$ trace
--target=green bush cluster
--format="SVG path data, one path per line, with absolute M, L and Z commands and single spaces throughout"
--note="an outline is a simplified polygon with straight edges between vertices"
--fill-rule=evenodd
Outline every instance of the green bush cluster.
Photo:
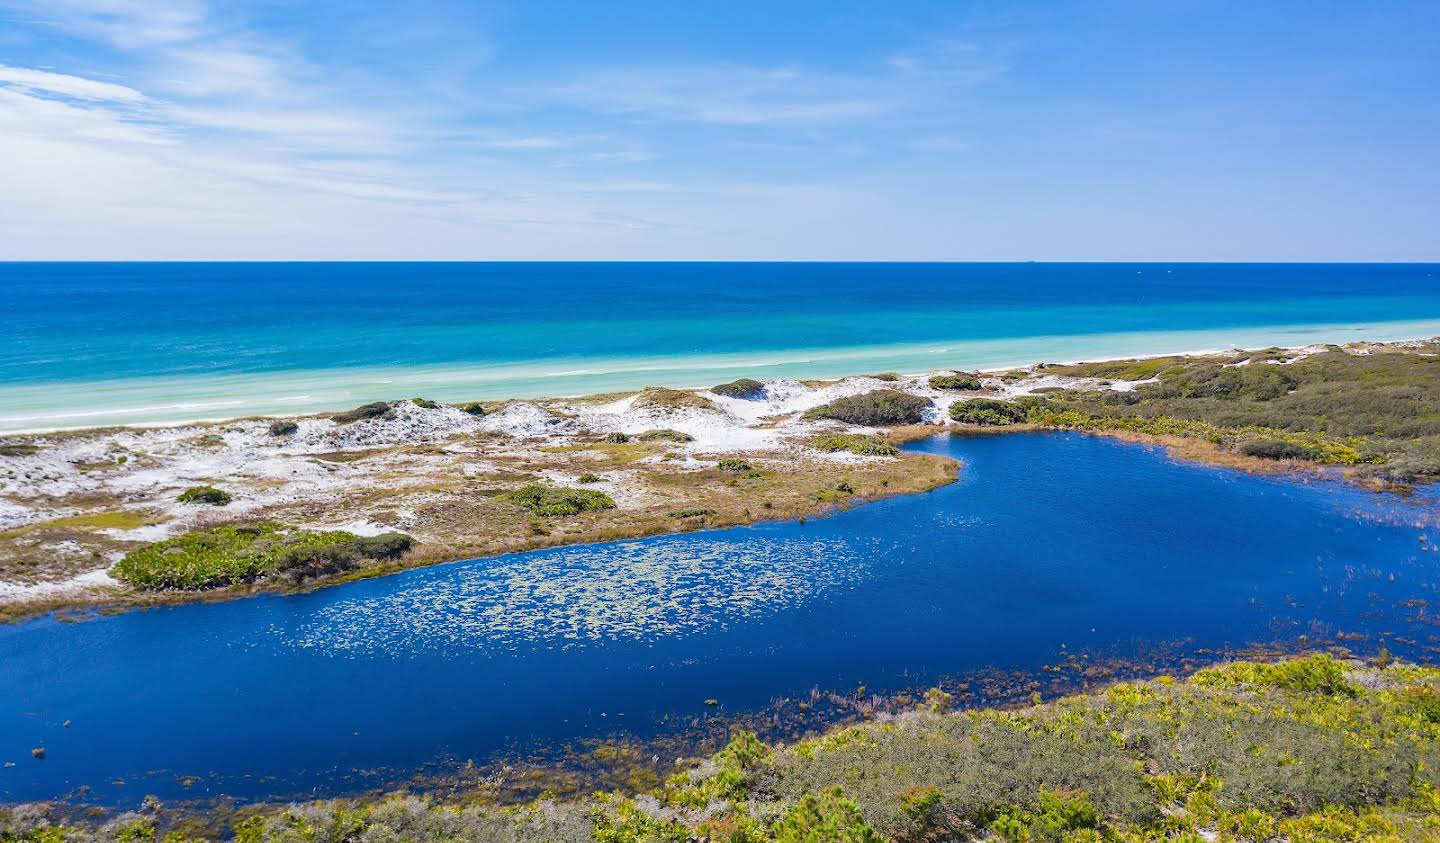
M 440 405 L 436 402 L 432 400 L 419 397 L 410 398 L 412 404 L 421 409 L 437 409 Z
M 810 446 L 820 450 L 830 452 L 847 451 L 858 455 L 871 456 L 892 456 L 898 453 L 898 449 L 881 438 L 866 434 L 828 433 L 817 435 L 810 440 Z
M 347 411 L 331 416 L 332 420 L 340 424 L 350 424 L 363 420 L 379 418 L 387 418 L 393 415 L 393 406 L 391 402 L 381 402 L 368 403 Z
M 724 458 L 718 461 L 717 468 L 722 471 L 733 472 L 737 473 L 750 471 L 752 467 L 748 461 L 742 458 L 734 457 L 729 458 Z
M 396 532 L 373 537 L 358 537 L 345 531 L 306 531 L 264 520 L 253 524 L 229 525 L 194 531 L 129 552 L 113 569 L 113 574 L 127 583 L 143 589 L 171 589 L 192 590 L 220 587 L 283 575 L 295 579 L 306 579 L 356 568 L 364 559 L 395 558 L 410 549 L 411 537 Z
M 616 431 L 607 434 L 602 441 L 611 444 L 621 444 L 628 443 L 631 437 L 627 434 L 623 432 Z
M 736 399 L 750 399 L 758 396 L 763 393 L 765 386 L 763 382 L 748 378 L 741 378 L 731 382 L 722 384 L 711 387 L 710 391 L 715 394 Z
M 479 402 L 467 402 L 455 406 L 459 409 L 468 414 L 474 416 L 485 416 L 485 411 L 483 405 Z
M 640 441 L 648 442 L 659 441 L 664 441 L 680 443 L 694 442 L 694 437 L 689 434 L 670 429 L 656 429 L 640 433 L 635 438 Z
M 1027 422 L 1030 411 L 1024 406 L 1016 402 L 993 399 L 977 398 L 972 400 L 957 402 L 950 406 L 949 414 L 952 420 L 960 423 L 984 426 L 1005 426 Z
M 831 419 L 853 424 L 873 427 L 917 423 L 921 421 L 924 410 L 932 406 L 932 402 L 928 399 L 892 389 L 881 389 L 857 395 L 840 398 L 805 413 L 804 418 L 808 420 Z
M 527 485 L 506 495 L 507 499 L 540 517 L 563 517 L 576 515 L 585 512 L 616 508 L 616 502 L 609 496 L 599 491 L 548 486 L 536 483 Z
M 679 519 L 709 516 L 714 514 L 714 510 L 706 508 L 686 508 L 675 510 L 668 513 L 668 517 L 672 518 Z
M 178 495 L 176 501 L 183 503 L 222 506 L 228 505 L 232 501 L 232 497 L 228 492 L 212 486 L 205 485 L 187 488 Z
M 928 380 L 928 384 L 931 388 L 941 390 L 978 390 L 982 388 L 982 384 L 977 374 L 960 372 L 955 374 L 945 375 L 933 375 Z
M 577 478 L 577 482 L 583 484 L 591 484 L 601 482 L 603 478 L 592 472 L 587 472 Z

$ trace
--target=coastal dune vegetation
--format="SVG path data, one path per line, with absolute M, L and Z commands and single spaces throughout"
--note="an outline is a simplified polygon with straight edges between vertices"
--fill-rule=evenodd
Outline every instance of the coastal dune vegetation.
M 347 843 L 351 841 L 438 841 L 550 843 L 926 843 L 961 839 L 997 843 L 1145 843 L 1149 841 L 1347 843 L 1434 840 L 1440 824 L 1440 670 L 1379 661 L 1371 667 L 1318 654 L 1277 663 L 1239 662 L 1208 667 L 1181 681 L 1164 676 L 1016 709 L 951 710 L 950 694 L 933 688 L 910 711 L 840 728 L 787 745 L 768 745 L 740 730 L 720 753 L 683 767 L 657 786 L 504 806 L 479 793 L 439 798 L 416 794 L 248 808 L 220 817 L 166 812 L 158 806 L 89 826 L 69 824 L 40 805 L 0 809 L 0 839 L 9 843 L 236 840 L 245 843 Z
M 738 381 L 704 390 L 658 388 L 582 398 L 452 405 L 417 399 L 374 402 L 334 415 L 278 420 L 250 419 L 149 430 L 110 429 L 7 437 L 0 445 L 0 488 L 9 503 L 0 518 L 0 617 L 21 617 L 57 607 L 175 601 L 200 588 L 234 588 L 236 594 L 513 551 L 698 528 L 698 519 L 670 517 L 673 512 L 708 510 L 705 525 L 719 527 L 773 518 L 807 517 L 866 499 L 931 489 L 955 478 L 955 462 L 896 448 L 900 442 L 949 429 L 994 431 L 1073 430 L 1164 444 L 1181 457 L 1252 470 L 1336 469 L 1366 485 L 1400 489 L 1440 477 L 1440 343 L 1429 341 L 1253 351 L 1030 367 L 997 373 L 896 376 L 879 386 L 871 375 L 832 381 Z M 415 536 L 414 550 L 378 562 L 362 555 L 296 566 L 284 577 L 262 559 L 173 578 L 107 567 L 160 541 L 178 541 L 198 531 L 197 547 L 212 541 L 206 531 L 266 521 L 320 534 L 344 524 Z
M 271 577 L 301 580 L 353 570 L 365 560 L 395 559 L 411 548 L 411 537 L 397 533 L 361 537 L 345 531 L 306 531 L 262 521 L 192 531 L 128 553 L 113 569 L 117 577 L 138 588 L 194 590 L 248 583 Z
M 1003 410 L 1008 416 L 1023 407 L 1026 422 L 1044 427 L 1200 440 L 1221 452 L 1243 457 L 1345 467 L 1358 479 L 1406 485 L 1440 477 L 1440 360 L 1430 350 L 1375 346 L 1358 353 L 1333 346 L 1300 354 L 1279 349 L 1202 357 L 1174 357 L 1039 367 L 1038 373 L 1074 378 L 1139 381 L 1132 389 L 1064 389 L 1024 398 Z M 961 405 L 952 409 L 952 417 L 965 422 L 968 411 Z
M 842 397 L 808 411 L 804 417 L 809 420 L 829 419 L 856 425 L 876 427 L 917 424 L 922 421 L 924 411 L 933 405 L 929 399 L 896 389 L 886 388 L 851 396 Z

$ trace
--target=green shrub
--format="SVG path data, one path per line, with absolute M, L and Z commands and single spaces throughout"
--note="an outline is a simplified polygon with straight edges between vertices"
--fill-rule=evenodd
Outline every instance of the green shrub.
M 714 386 L 709 390 L 714 394 L 737 399 L 750 399 L 758 396 L 763 393 L 765 386 L 763 382 L 748 378 L 741 378 L 731 382 Z
M 284 419 L 278 419 L 271 422 L 268 427 L 269 436 L 287 436 L 295 434 L 298 430 L 298 423 L 292 420 Z
M 669 429 L 655 429 L 638 434 L 635 438 L 641 441 L 667 441 L 681 443 L 694 442 L 694 437 L 689 434 Z
M 686 508 L 669 512 L 667 517 L 681 519 L 708 516 L 714 514 L 714 510 L 706 508 Z
M 869 375 L 867 377 L 885 382 L 896 382 L 901 379 L 901 375 L 896 372 L 882 372 Z
M 349 424 L 367 419 L 386 418 L 393 415 L 393 405 L 389 402 L 372 402 L 355 408 L 351 410 L 331 416 L 332 420 L 340 424 Z
M 668 412 L 686 409 L 694 409 L 716 411 L 720 410 L 712 401 L 692 392 L 661 387 L 646 387 L 636 396 L 631 406 L 636 409 L 650 409 Z
M 630 442 L 630 436 L 622 432 L 617 431 L 607 434 L 604 438 L 604 442 L 612 444 L 622 444 Z
M 949 411 L 951 419 L 960 423 L 984 426 L 1003 426 L 1025 422 L 1029 416 L 1026 408 L 1014 402 L 992 399 L 978 398 L 952 404 Z
M 719 470 L 731 472 L 746 472 L 751 470 L 751 465 L 744 458 L 724 458 L 718 461 L 717 466 Z
M 419 397 L 411 398 L 411 403 L 420 408 L 425 409 L 436 409 L 440 406 L 437 402 L 427 399 Z
M 413 540 L 409 535 L 397 532 L 388 532 L 373 536 L 359 536 L 355 541 L 356 548 L 363 557 L 374 559 L 390 559 L 397 558 L 410 550 L 413 545 Z
M 552 487 L 537 483 L 528 485 L 505 495 L 509 500 L 539 516 L 546 517 L 561 517 L 577 515 L 583 512 L 611 509 L 616 507 L 614 500 L 604 493 L 592 490 Z
M 1319 448 L 1302 443 L 1276 439 L 1260 438 L 1258 439 L 1247 439 L 1239 444 L 1237 450 L 1244 455 L 1277 460 L 1300 460 L 1313 461 L 1320 457 Z
M 397 532 L 371 537 L 358 537 L 345 531 L 308 531 L 288 527 L 272 522 L 264 521 L 243 525 L 230 525 L 195 531 L 130 552 L 114 567 L 113 574 L 131 585 L 146 589 L 171 589 L 192 590 L 218 587 L 281 575 L 297 580 L 342 572 L 358 566 L 364 559 L 386 559 L 400 556 L 412 546 L 411 537 Z
M 356 536 L 342 531 L 316 532 L 292 529 L 272 522 L 258 522 L 250 525 L 230 525 L 194 531 L 130 552 L 114 567 L 114 574 L 129 584 L 146 589 L 202 589 L 252 581 L 274 573 L 283 558 L 294 562 L 293 550 L 299 553 L 330 545 L 353 545 Z
M 582 484 L 591 484 L 601 482 L 603 478 L 594 473 L 584 473 L 576 481 Z
M 956 374 L 946 375 L 935 375 L 928 378 L 928 383 L 931 388 L 941 390 L 978 390 L 983 387 L 978 375 L 970 373 L 961 372 Z
M 462 411 L 473 416 L 485 416 L 485 411 L 481 402 L 468 402 L 463 404 L 455 405 Z
M 822 419 L 832 419 L 852 424 L 875 427 L 880 426 L 918 423 L 922 418 L 923 411 L 932 405 L 928 399 L 892 389 L 882 389 L 862 394 L 841 398 L 807 412 L 803 417 L 809 420 Z
M 1327 654 L 1317 654 L 1274 664 L 1250 662 L 1240 662 L 1202 670 L 1195 675 L 1194 681 L 1201 686 L 1225 685 L 1232 686 L 1249 685 L 1268 686 L 1298 693 L 1339 695 L 1353 697 L 1359 692 L 1348 680 L 1350 668 Z
M 885 843 L 884 838 L 866 822 L 855 802 L 846 798 L 838 785 L 822 791 L 819 795 L 806 793 L 775 827 L 773 838 L 776 843 Z
M 357 539 L 327 544 L 312 545 L 300 544 L 285 547 L 276 554 L 273 568 L 268 574 L 285 576 L 298 583 L 308 580 L 337 575 L 358 568 L 361 560 Z
M 828 433 L 815 436 L 810 441 L 811 446 L 820 450 L 830 452 L 846 451 L 865 456 L 892 456 L 898 453 L 898 449 L 881 438 L 866 434 Z
M 177 496 L 176 500 L 182 503 L 212 505 L 217 506 L 224 506 L 232 502 L 232 497 L 229 493 L 215 487 L 206 485 L 193 487 L 186 489 Z

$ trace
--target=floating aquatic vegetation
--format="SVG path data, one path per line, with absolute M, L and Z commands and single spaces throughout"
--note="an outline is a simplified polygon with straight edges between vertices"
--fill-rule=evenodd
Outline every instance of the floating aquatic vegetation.
M 423 584 L 381 597 L 350 597 L 321 610 L 302 628 L 275 631 L 292 646 L 331 651 L 397 654 L 452 651 L 510 651 L 520 645 L 566 648 L 612 639 L 649 639 L 695 633 L 804 603 L 831 588 L 863 576 L 873 556 L 853 540 L 771 538 L 753 535 L 736 541 L 639 541 L 587 548 L 568 548 L 481 561 L 451 568 Z

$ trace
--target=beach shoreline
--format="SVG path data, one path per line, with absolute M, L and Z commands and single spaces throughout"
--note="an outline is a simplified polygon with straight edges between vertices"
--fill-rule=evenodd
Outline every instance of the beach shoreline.
M 525 363 L 440 363 L 408 366 L 262 371 L 14 385 L 0 389 L 0 437 L 125 426 L 140 429 L 229 422 L 239 419 L 331 413 L 345 406 L 417 393 L 442 401 L 525 401 L 578 400 L 597 394 L 626 392 L 657 384 L 689 391 L 708 387 L 699 377 L 713 373 L 715 381 L 747 376 L 770 380 L 838 380 L 865 371 L 897 371 L 911 378 L 937 369 L 933 362 L 991 374 L 1046 362 L 1061 364 L 1174 356 L 1200 356 L 1236 350 L 1274 347 L 1288 349 L 1354 341 L 1391 343 L 1440 334 L 1440 320 L 1392 320 L 1376 322 L 1303 322 L 1262 327 L 1076 335 L 1054 334 L 979 341 L 956 340 L 874 346 L 797 348 L 777 351 L 643 358 L 552 359 Z M 53 402 L 78 400 L 84 395 L 84 404 L 63 408 Z M 118 401 L 120 406 L 97 406 L 97 402 Z M 257 389 L 275 397 L 253 397 Z M 152 396 L 170 396 L 170 403 Z
M 894 445 L 956 429 L 972 432 L 1025 431 L 1035 426 L 983 429 L 951 424 L 948 409 L 975 396 L 1007 401 L 1063 389 L 1125 392 L 1145 383 L 1048 373 L 1066 363 L 983 370 L 983 387 L 972 393 L 933 388 L 926 374 L 857 375 L 835 380 L 770 380 L 753 399 L 729 398 L 703 390 L 653 389 L 591 396 L 488 402 L 463 408 L 419 399 L 387 402 L 380 417 L 340 423 L 328 415 L 288 416 L 293 432 L 276 436 L 269 416 L 155 427 L 123 426 L 4 436 L 10 454 L 0 457 L 0 615 L 13 620 L 56 610 L 164 604 L 306 589 L 428 565 L 542 548 L 815 516 L 837 507 L 935 488 L 954 479 L 958 467 L 942 459 L 903 451 L 891 456 L 818 451 L 812 440 L 826 431 L 884 438 Z M 311 529 L 341 529 L 362 535 L 401 531 L 416 535 L 418 547 L 404 558 L 317 582 L 288 585 L 253 583 L 212 591 L 143 592 L 113 583 L 104 573 L 128 551 L 196 529 L 247 520 L 270 520 Z M 616 510 L 556 524 L 505 509 L 506 491 L 527 481 L 565 487 L 585 482 L 616 500 Z M 877 390 L 898 390 L 929 402 L 918 424 L 858 425 L 812 418 L 807 414 L 828 402 Z M 1244 470 L 1277 473 L 1321 468 L 1228 453 L 1201 440 L 1123 431 L 1088 431 L 1166 447 L 1177 457 Z M 226 486 L 237 499 L 225 507 L 197 507 L 173 501 L 178 490 L 208 482 Z M 1419 348 L 1424 339 L 1384 343 L 1351 343 L 1349 353 Z M 1279 350 L 1293 362 L 1328 347 L 1304 346 Z M 644 432 L 669 431 L 665 441 L 642 441 Z M 68 563 L 35 566 L 32 560 L 47 555 Z M 680 404 L 645 405 L 656 395 Z M 725 470 L 726 462 L 745 464 L 743 473 Z

